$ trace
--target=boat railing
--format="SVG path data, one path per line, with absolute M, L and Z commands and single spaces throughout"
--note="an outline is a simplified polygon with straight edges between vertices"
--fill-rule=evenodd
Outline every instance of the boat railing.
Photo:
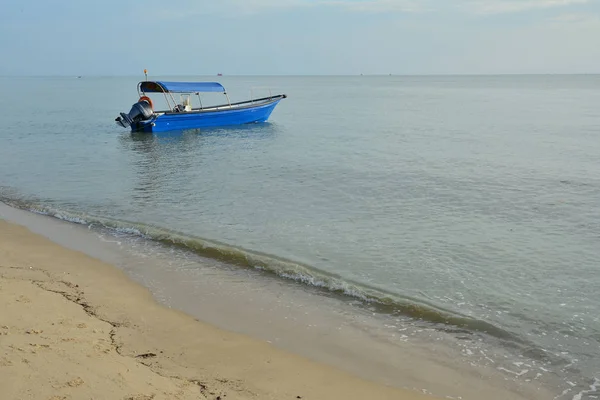
M 253 102 L 255 101 L 254 96 L 254 90 L 268 90 L 269 94 L 268 99 L 269 97 L 269 99 L 273 97 L 272 95 L 272 91 L 270 87 L 251 87 L 250 90 L 250 101 Z
M 192 112 L 213 111 L 218 110 L 240 108 L 253 104 L 261 102 L 267 102 L 274 101 L 280 98 L 285 98 L 286 95 L 281 94 L 279 95 L 270 95 L 269 97 L 265 97 L 237 102 L 225 104 L 204 106 L 202 107 L 194 107 L 188 112 Z M 170 114 L 171 113 L 176 113 L 185 112 L 187 111 L 183 111 L 171 109 L 168 110 L 160 111 L 161 112 Z

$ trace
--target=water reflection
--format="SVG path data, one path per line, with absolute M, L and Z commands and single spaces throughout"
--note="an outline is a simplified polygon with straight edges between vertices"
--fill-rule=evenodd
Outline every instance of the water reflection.
M 148 134 L 149 133 L 132 133 L 122 135 L 120 139 L 123 145 L 127 145 L 127 143 L 141 143 L 144 145 L 136 146 L 131 146 L 131 149 L 144 151 L 150 146 L 173 147 L 182 146 L 189 147 L 191 145 L 203 144 L 206 139 L 213 139 L 217 138 L 225 140 L 234 139 L 263 140 L 274 139 L 278 133 L 282 130 L 277 124 L 267 123 L 243 125 L 232 127 L 204 128 L 200 129 L 178 130 Z
M 178 192 L 197 175 L 209 173 L 213 168 L 208 160 L 224 157 L 239 147 L 252 147 L 263 141 L 272 141 L 280 131 L 277 125 L 268 123 L 237 126 L 232 128 L 196 129 L 164 132 L 151 134 L 145 133 L 128 133 L 120 136 L 119 141 L 123 150 L 127 153 L 126 157 L 131 160 L 131 166 L 135 175 L 132 191 L 132 201 L 139 205 L 146 206 L 150 204 L 157 205 L 162 201 L 168 201 L 166 194 L 173 191 Z

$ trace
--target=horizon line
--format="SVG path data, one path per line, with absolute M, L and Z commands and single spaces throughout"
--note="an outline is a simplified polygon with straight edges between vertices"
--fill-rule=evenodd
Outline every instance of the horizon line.
M 346 77 L 369 76 L 389 76 L 412 77 L 437 77 L 444 76 L 448 77 L 457 76 L 559 76 L 600 75 L 600 72 L 542 72 L 538 73 L 516 72 L 510 72 L 506 73 L 425 73 L 421 74 L 417 73 L 364 73 L 342 74 L 180 74 L 157 74 L 152 76 L 161 77 L 169 76 L 176 77 L 188 77 L 192 76 L 205 77 L 215 77 L 219 78 L 226 77 Z M 88 75 L 66 74 L 49 74 L 41 75 L 27 74 L 23 75 L 13 74 L 0 74 L 0 77 L 38 78 L 53 77 L 73 77 L 77 78 L 82 77 L 135 77 L 137 76 L 146 77 L 142 74 L 92 74 Z

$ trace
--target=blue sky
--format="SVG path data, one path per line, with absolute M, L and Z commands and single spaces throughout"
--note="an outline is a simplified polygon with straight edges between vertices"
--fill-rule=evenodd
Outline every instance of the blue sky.
M 32 0 L 26 1 L 0 0 L 0 75 L 137 75 L 146 67 L 155 75 L 172 74 L 214 75 L 218 72 L 237 75 L 304 74 L 478 74 L 513 73 L 600 73 L 600 0 L 211 0 L 144 1 L 108 0 Z

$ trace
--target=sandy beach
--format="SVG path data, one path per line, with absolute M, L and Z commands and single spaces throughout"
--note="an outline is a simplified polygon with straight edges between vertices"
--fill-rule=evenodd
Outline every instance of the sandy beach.
M 133 282 L 118 269 L 80 253 L 63 248 L 21 226 L 0 221 L 0 301 L 4 308 L 0 316 L 0 385 L 3 399 L 193 399 L 333 399 L 425 399 L 423 395 L 369 382 L 340 371 L 276 349 L 269 345 L 244 336 L 223 331 L 198 321 L 184 314 L 157 304 L 147 290 Z

